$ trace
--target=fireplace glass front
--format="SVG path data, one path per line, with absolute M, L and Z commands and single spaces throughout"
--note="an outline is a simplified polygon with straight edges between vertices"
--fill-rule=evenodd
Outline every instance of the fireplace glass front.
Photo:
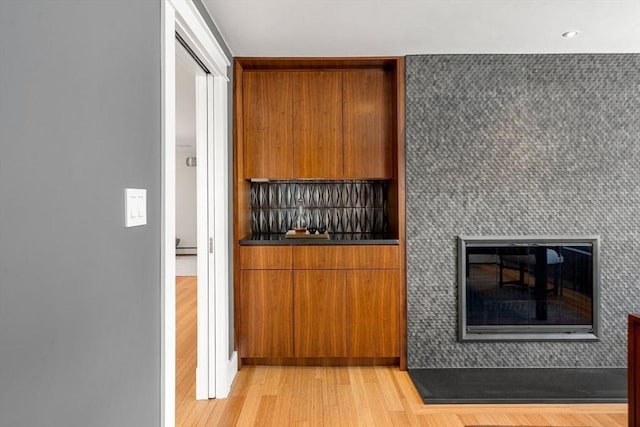
M 530 236 L 508 237 L 490 237 L 460 236 L 459 241 L 458 261 L 459 277 L 459 340 L 464 341 L 512 340 L 597 340 L 598 274 L 598 236 L 564 236 L 538 237 Z

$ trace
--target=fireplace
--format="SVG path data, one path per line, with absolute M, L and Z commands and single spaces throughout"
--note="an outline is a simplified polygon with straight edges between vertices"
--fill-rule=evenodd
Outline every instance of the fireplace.
M 551 340 L 598 340 L 599 236 L 459 236 L 458 263 L 459 341 L 526 340 L 538 341 Z

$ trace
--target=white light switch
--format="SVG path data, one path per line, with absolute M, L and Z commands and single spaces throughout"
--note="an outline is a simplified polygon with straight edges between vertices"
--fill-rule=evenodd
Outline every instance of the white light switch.
M 143 225 L 147 225 L 146 202 L 146 189 L 141 189 L 125 188 L 125 227 L 130 227 Z

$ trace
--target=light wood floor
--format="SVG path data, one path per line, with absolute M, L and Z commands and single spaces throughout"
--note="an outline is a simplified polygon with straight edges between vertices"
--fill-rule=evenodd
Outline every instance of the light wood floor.
M 576 426 L 627 427 L 627 404 L 571 405 L 424 405 L 406 373 L 393 368 L 375 367 L 323 368 L 305 367 L 245 367 L 238 373 L 229 398 L 204 401 L 195 401 L 196 278 L 179 277 L 177 281 L 177 375 L 176 399 L 177 427 L 208 426 L 431 426 L 435 427 L 496 426 L 548 426 L 559 427 Z

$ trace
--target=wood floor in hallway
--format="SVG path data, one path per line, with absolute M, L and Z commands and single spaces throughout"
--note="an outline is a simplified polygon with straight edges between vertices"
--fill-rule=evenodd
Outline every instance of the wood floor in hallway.
M 395 368 L 379 367 L 245 367 L 237 374 L 229 398 L 204 401 L 195 401 L 196 307 L 196 277 L 178 277 L 177 282 L 177 334 L 176 399 L 177 427 L 208 426 L 414 426 L 457 427 L 478 426 L 617 427 L 627 427 L 627 404 L 490 405 L 424 405 L 406 373 Z

